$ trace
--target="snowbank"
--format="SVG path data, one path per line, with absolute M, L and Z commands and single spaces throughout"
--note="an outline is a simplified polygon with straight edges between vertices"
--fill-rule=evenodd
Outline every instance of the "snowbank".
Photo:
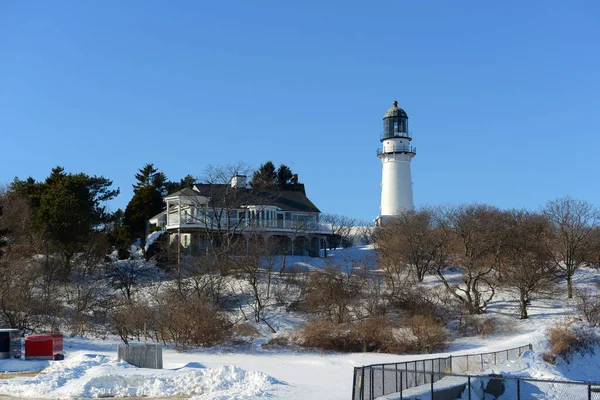
M 233 366 L 222 366 L 215 368 L 204 368 L 198 364 L 192 364 L 176 370 L 158 370 L 140 369 L 123 362 L 118 362 L 103 355 L 80 352 L 72 355 L 63 361 L 51 362 L 49 367 L 33 378 L 18 378 L 0 381 L 0 394 L 32 398 L 81 398 L 146 396 L 151 397 L 158 397 L 184 395 L 194 395 L 194 399 L 249 399 L 270 397 L 269 392 L 282 383 L 261 372 L 249 371 Z

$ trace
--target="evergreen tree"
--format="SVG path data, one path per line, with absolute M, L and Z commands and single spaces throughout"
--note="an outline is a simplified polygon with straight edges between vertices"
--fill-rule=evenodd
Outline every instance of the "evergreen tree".
M 271 161 L 267 161 L 260 166 L 258 170 L 254 172 L 252 179 L 250 183 L 253 188 L 257 188 L 272 189 L 277 186 L 277 172 L 275 166 Z
M 119 259 L 126 259 L 130 257 L 129 248 L 133 241 L 133 239 L 129 230 L 124 223 L 124 211 L 119 208 L 113 215 L 110 228 L 107 233 L 108 243 L 117 250 Z
M 146 224 L 149 219 L 162 211 L 164 208 L 163 196 L 155 187 L 151 186 L 140 187 L 135 193 L 133 197 L 126 207 L 124 215 L 124 224 L 130 232 L 132 238 L 141 238 L 143 244 L 145 242 Z
M 292 170 L 287 166 L 283 164 L 281 164 L 278 169 L 277 172 L 277 182 L 276 182 L 280 189 L 285 189 L 289 187 L 292 183 L 293 175 Z
M 178 182 L 174 181 L 170 181 L 166 182 L 165 187 L 167 194 L 173 193 L 179 190 L 186 188 L 191 188 L 196 182 L 196 178 L 191 175 L 188 174 L 182 179 Z
M 31 178 L 24 180 L 15 179 L 11 185 L 10 190 L 18 195 L 28 198 L 31 202 L 34 214 L 35 228 L 45 235 L 46 239 L 54 246 L 64 254 L 67 269 L 72 255 L 86 243 L 92 234 L 110 221 L 111 217 L 106 208 L 105 203 L 119 194 L 119 189 L 111 190 L 112 181 L 101 176 L 90 176 L 84 173 L 74 174 L 67 174 L 62 167 L 56 167 L 44 182 L 37 182 Z
M 163 172 L 159 172 L 152 163 L 148 163 L 135 174 L 135 176 L 137 183 L 132 185 L 135 192 L 144 187 L 152 186 L 161 192 L 163 191 L 167 182 L 166 176 Z

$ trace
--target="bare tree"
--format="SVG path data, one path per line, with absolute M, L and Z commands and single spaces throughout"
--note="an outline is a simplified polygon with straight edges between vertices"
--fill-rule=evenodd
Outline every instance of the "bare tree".
M 435 248 L 438 244 L 433 234 L 434 210 L 424 209 L 419 211 L 410 211 L 402 213 L 386 224 L 377 234 L 376 248 L 384 264 L 405 266 L 413 271 L 417 280 L 421 282 L 434 263 L 433 256 L 435 252 Z
M 117 258 L 110 260 L 107 266 L 107 271 L 111 284 L 115 289 L 119 290 L 126 299 L 131 300 L 136 292 L 136 288 L 140 280 L 147 276 L 149 271 L 145 266 L 145 259 L 134 256 L 124 260 L 120 260 Z
M 224 166 L 209 166 L 204 172 L 196 186 L 199 190 L 198 195 L 187 196 L 186 200 L 190 203 L 190 207 L 185 216 L 186 220 L 199 224 L 203 227 L 200 234 L 204 244 L 203 249 L 206 254 L 214 258 L 215 264 L 222 274 L 228 274 L 232 264 L 231 256 L 245 250 L 246 244 L 242 237 L 242 233 L 251 226 L 255 215 L 239 215 L 238 210 L 244 205 L 258 203 L 252 195 L 245 187 L 237 187 L 231 184 L 232 176 L 248 173 L 248 167 L 242 163 Z
M 104 259 L 108 251 L 108 243 L 99 235 L 93 237 L 89 242 L 85 244 L 82 252 L 74 255 L 73 262 L 69 282 L 64 286 L 67 304 L 66 311 L 66 318 L 72 332 L 83 335 L 89 328 L 93 328 L 93 315 L 102 311 L 103 301 L 109 296 L 105 279 Z
M 527 307 L 530 302 L 532 295 L 551 289 L 556 279 L 552 255 L 549 249 L 549 243 L 553 234 L 552 225 L 545 215 L 522 211 L 512 211 L 506 239 L 506 245 L 501 260 L 501 265 L 499 269 L 499 281 L 504 287 L 518 296 L 519 301 L 520 319 L 528 319 Z
M 341 265 L 331 265 L 320 270 L 311 272 L 302 296 L 306 311 L 310 313 L 316 314 L 332 322 L 339 324 L 351 321 L 357 317 L 352 312 L 360 302 L 362 290 L 365 280 L 360 277 L 361 272 L 353 268 L 348 271 L 344 271 Z
M 461 284 L 450 283 L 439 268 L 435 268 L 435 274 L 455 298 L 461 302 L 471 314 L 480 314 L 485 312 L 487 305 L 492 299 L 495 294 L 495 281 L 494 272 L 499 265 L 501 253 L 505 245 L 505 232 L 507 220 L 507 214 L 494 207 L 483 205 L 465 205 L 450 210 L 446 213 L 447 225 L 450 231 L 455 248 L 455 261 L 462 269 Z
M 328 249 L 334 249 L 340 247 L 348 247 L 353 244 L 352 237 L 353 230 L 357 225 L 357 219 L 343 215 L 327 213 L 321 215 L 320 218 L 321 222 L 329 224 L 331 228 L 331 234 L 327 239 Z
M 31 233 L 32 211 L 28 200 L 13 193 L 7 192 L 5 188 L 0 187 L 0 257 L 12 248 L 23 245 Z
M 591 247 L 588 258 L 587 263 L 588 263 L 596 268 L 600 268 L 600 225 L 594 227 L 590 235 L 590 239 L 589 239 Z
M 555 239 L 552 243 L 552 253 L 554 263 L 560 274 L 567 282 L 567 292 L 568 298 L 573 298 L 573 286 L 572 279 L 577 270 L 588 261 L 593 250 L 593 232 L 600 222 L 599 212 L 587 202 L 566 197 L 547 202 L 544 212 L 553 224 L 555 228 Z
M 416 212 L 412 211 L 400 214 L 382 227 L 376 229 L 373 235 L 374 244 L 392 296 L 394 296 L 398 288 L 404 288 L 409 272 L 413 274 L 418 281 L 423 281 L 426 273 L 430 272 L 443 277 L 443 271 L 448 266 L 450 256 L 453 250 L 451 246 L 451 233 L 449 224 L 442 210 L 424 209 Z
M 12 193 L 8 193 L 0 187 L 0 313 L 5 323 L 13 328 L 26 329 L 36 329 L 48 322 L 47 316 L 56 312 L 55 296 L 52 292 L 46 293 L 44 289 L 44 276 L 47 266 L 45 260 L 33 257 L 41 252 L 37 250 L 45 247 L 39 235 L 34 234 L 31 228 L 32 214 L 29 201 Z

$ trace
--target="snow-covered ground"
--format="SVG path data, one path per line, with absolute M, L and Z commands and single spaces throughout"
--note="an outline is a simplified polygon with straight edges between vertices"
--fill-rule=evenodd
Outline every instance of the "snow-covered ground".
M 158 397 L 171 396 L 190 396 L 201 399 L 347 399 L 351 397 L 353 367 L 370 364 L 397 362 L 459 354 L 486 352 L 516 347 L 532 343 L 535 351 L 528 352 L 520 359 L 495 367 L 492 372 L 540 378 L 590 380 L 597 380 L 600 375 L 600 353 L 576 356 L 569 365 L 560 360 L 555 366 L 542 361 L 541 353 L 547 348 L 546 330 L 558 320 L 568 320 L 574 314 L 573 305 L 564 298 L 532 301 L 529 320 L 520 321 L 514 316 L 515 302 L 508 295 L 500 296 L 490 306 L 490 314 L 497 318 L 500 328 L 497 333 L 486 337 L 455 338 L 445 353 L 424 355 L 400 355 L 365 353 L 334 354 L 297 350 L 264 350 L 260 345 L 266 338 L 258 339 L 250 346 L 227 346 L 179 353 L 167 347 L 163 350 L 164 370 L 141 369 L 116 360 L 116 349 L 119 341 L 115 339 L 97 340 L 65 337 L 65 361 L 34 361 L 0 360 L 0 371 L 41 371 L 39 375 L 14 376 L 0 381 L 0 395 L 35 398 L 109 397 L 140 396 Z M 302 316 L 278 311 L 271 312 L 269 319 L 279 332 L 298 327 L 302 322 Z M 372 262 L 373 252 L 368 248 L 357 248 L 329 253 L 339 260 L 360 257 L 366 265 Z M 296 257 L 288 257 L 288 265 L 294 264 L 303 265 L 307 268 L 320 268 L 327 264 L 327 260 Z M 578 285 L 593 281 L 596 271 L 583 269 L 578 275 Z M 266 336 L 268 331 L 258 326 L 260 333 Z

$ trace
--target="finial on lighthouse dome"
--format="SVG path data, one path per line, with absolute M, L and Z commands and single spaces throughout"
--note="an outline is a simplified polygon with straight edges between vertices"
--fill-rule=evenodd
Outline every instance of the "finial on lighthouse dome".
M 384 116 L 384 119 L 394 117 L 399 117 L 408 118 L 407 114 L 406 113 L 403 109 L 398 107 L 398 103 L 399 102 L 395 101 L 393 103 L 393 107 L 387 110 L 387 111 Z

